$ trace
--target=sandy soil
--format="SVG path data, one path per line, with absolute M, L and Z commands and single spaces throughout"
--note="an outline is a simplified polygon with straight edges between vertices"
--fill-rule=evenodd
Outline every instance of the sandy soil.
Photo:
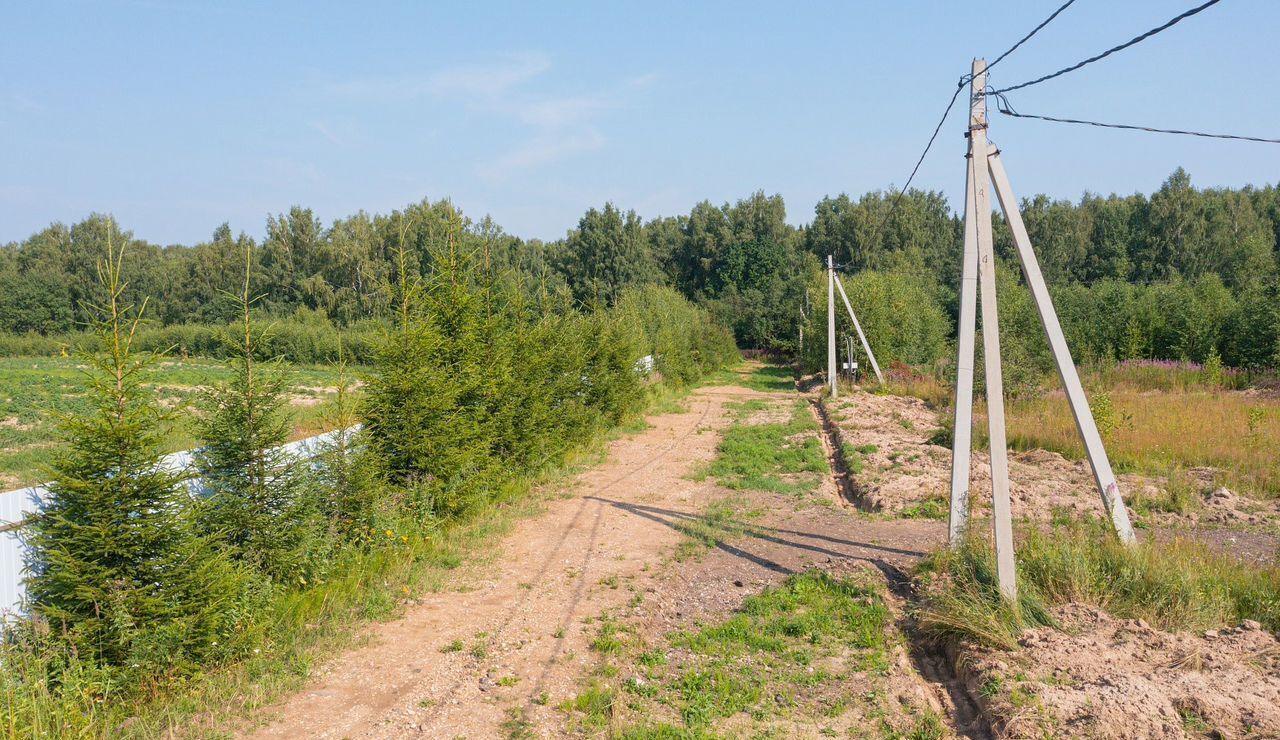
M 1236 628 L 1195 634 L 1161 632 L 1138 620 L 1118 620 L 1093 607 L 1069 605 L 1053 611 L 1064 631 L 1048 628 L 1029 630 L 1020 638 L 1022 649 L 1015 653 L 976 649 L 966 651 L 967 681 L 974 696 L 980 696 L 1001 735 L 1011 737 L 1063 736 L 1120 738 L 1243 737 L 1280 737 L 1280 641 L 1255 623 L 1247 622 Z
M 867 508 L 892 514 L 929 499 L 946 499 L 950 484 L 951 447 L 929 443 L 940 427 L 939 417 L 919 399 L 858 391 L 830 405 L 830 414 L 841 430 L 846 446 L 875 445 L 875 451 L 863 453 L 865 469 L 858 477 L 859 492 Z M 1097 516 L 1102 509 L 1087 461 L 1069 461 L 1056 452 L 1033 450 L 1010 453 L 1010 489 L 1014 516 L 1046 522 L 1058 515 Z M 1213 485 L 1213 469 L 1197 468 L 1187 472 L 1189 483 L 1198 489 L 1198 505 L 1184 514 L 1156 511 L 1138 513 L 1130 506 L 1131 518 L 1137 523 L 1162 528 L 1224 527 L 1274 533 L 1280 526 L 1280 502 L 1252 499 Z M 989 454 L 974 451 L 971 464 L 971 499 L 976 509 L 989 508 L 990 473 Z M 1142 495 L 1149 499 L 1161 495 L 1167 482 L 1131 473 L 1118 476 L 1122 492 L 1130 504 Z

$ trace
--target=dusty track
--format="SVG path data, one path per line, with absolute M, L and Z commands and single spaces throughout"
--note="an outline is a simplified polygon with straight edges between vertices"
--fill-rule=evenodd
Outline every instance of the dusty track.
M 411 734 L 497 736 L 511 709 L 524 709 L 537 727 L 552 728 L 563 722 L 555 707 L 535 703 L 544 692 L 558 700 L 572 693 L 588 659 L 589 634 L 582 620 L 627 601 L 631 592 L 601 584 L 614 578 L 635 578 L 655 565 L 683 536 L 665 523 L 627 507 L 676 508 L 696 512 L 715 486 L 681 478 L 696 465 L 712 458 L 719 435 L 713 432 L 727 422 L 723 402 L 756 395 L 742 388 L 711 388 L 692 394 L 687 412 L 654 417 L 648 430 L 611 443 L 606 463 L 578 476 L 562 497 L 549 500 L 544 513 L 524 521 L 496 548 L 492 562 L 463 575 L 453 590 L 435 594 L 408 608 L 402 619 L 374 626 L 371 644 L 343 655 L 321 670 L 306 689 L 267 712 L 274 719 L 252 737 L 398 737 Z M 462 651 L 441 652 L 456 639 L 464 644 Z
M 810 506 L 798 510 L 793 499 L 751 493 L 751 503 L 764 514 L 752 522 L 752 533 L 723 543 L 697 561 L 673 562 L 670 555 L 685 536 L 680 529 L 727 492 L 712 481 L 694 482 L 685 476 L 714 457 L 721 430 L 732 421 L 725 403 L 756 397 L 786 397 L 730 386 L 703 388 L 690 395 L 685 412 L 653 417 L 647 430 L 612 442 L 606 461 L 549 494 L 544 512 L 520 522 L 484 561 L 464 570 L 451 588 L 410 605 L 400 620 L 372 626 L 370 644 L 341 655 L 320 670 L 305 689 L 264 713 L 267 723 L 249 737 L 502 737 L 511 734 L 513 717 L 522 717 L 522 730 L 541 736 L 564 736 L 566 716 L 556 705 L 576 694 L 596 662 L 589 646 L 598 628 L 590 623 L 605 611 L 627 618 L 654 637 L 673 627 L 728 614 L 748 595 L 807 567 L 837 568 L 869 564 L 891 581 L 944 536 L 935 522 L 866 521 L 847 509 Z M 955 712 L 944 691 L 917 681 L 909 690 L 915 694 L 937 693 L 929 702 L 945 716 Z

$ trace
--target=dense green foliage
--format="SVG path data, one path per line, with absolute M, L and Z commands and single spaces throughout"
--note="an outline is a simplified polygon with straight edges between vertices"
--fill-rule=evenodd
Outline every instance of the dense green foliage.
M 30 615 L 0 645 L 0 690 L 9 701 L 9 734 L 117 734 L 119 720 L 157 696 L 193 685 L 229 663 L 290 645 L 313 626 L 301 615 L 325 616 L 332 582 L 361 586 L 403 548 L 431 549 L 420 542 L 512 494 L 517 482 L 564 461 L 566 454 L 643 409 L 648 386 L 662 380 L 679 387 L 738 358 L 731 334 L 671 289 L 649 286 L 624 288 L 611 306 L 579 311 L 563 291 L 531 301 L 519 282 L 499 275 L 481 254 L 462 252 L 458 216 L 446 210 L 446 229 L 426 275 L 408 269 L 412 253 L 400 247 L 390 304 L 397 322 L 380 337 L 359 406 L 364 427 L 322 455 L 318 470 L 289 458 L 278 449 L 289 435 L 287 365 L 259 360 L 263 335 L 251 312 L 254 251 L 244 244 L 238 334 L 227 338 L 229 378 L 205 392 L 198 426 L 205 445 L 195 456 L 205 495 L 189 496 L 183 478 L 160 467 L 165 413 L 146 375 L 156 358 L 133 347 L 138 315 L 129 307 L 119 252 L 109 252 L 102 270 L 107 303 L 90 309 L 100 341 L 85 386 L 94 404 L 63 421 L 67 444 L 55 462 L 49 507 L 31 526 L 33 563 L 28 585 Z M 333 425 L 346 429 L 357 419 L 342 372 Z M 645 376 L 636 360 L 656 351 L 656 376 Z M 388 609 L 395 601 L 375 587 L 376 600 Z
M 616 304 L 630 287 L 665 284 L 708 309 L 747 347 L 794 352 L 809 275 L 831 254 L 850 275 L 867 271 L 895 276 L 880 289 L 927 292 L 923 313 L 907 332 L 925 332 L 929 338 L 885 340 L 890 347 L 932 347 L 934 313 L 941 308 L 954 335 L 961 222 L 938 191 L 903 194 L 872 192 L 855 199 L 844 194 L 820 200 L 808 227 L 790 226 L 782 198 L 758 192 L 734 203 L 695 205 L 688 214 L 649 220 L 609 203 L 589 210 L 564 239 L 548 243 L 509 236 L 488 219 L 470 221 L 446 201 L 424 201 L 390 215 L 357 214 L 325 227 L 304 207 L 271 217 L 261 244 L 220 226 L 206 244 L 161 247 L 131 238 L 130 297 L 152 296 L 158 327 L 143 332 L 143 346 L 208 355 L 225 353 L 210 326 L 233 321 L 240 255 L 251 248 L 260 266 L 252 292 L 265 296 L 260 309 L 282 323 L 265 350 L 303 363 L 333 360 L 338 328 L 348 335 L 349 354 L 360 362 L 371 359 L 377 325 L 393 318 L 399 255 L 403 247 L 405 271 L 420 278 L 435 273 L 443 239 L 451 233 L 458 254 L 483 255 L 489 272 L 533 303 L 566 290 L 578 305 L 606 307 Z M 1206 360 L 1213 351 L 1230 367 L 1275 367 L 1280 349 L 1280 280 L 1277 273 L 1280 188 L 1196 189 L 1180 168 L 1152 195 L 1084 195 L 1077 203 L 1036 195 L 1022 202 L 1024 219 L 1078 358 Z M 0 354 L 57 353 L 87 317 L 82 303 L 94 281 L 93 264 L 113 219 L 97 214 L 69 228 L 58 223 L 24 241 L 0 247 Z M 995 228 L 997 258 L 1019 283 L 1011 238 L 998 213 Z
M 312 562 L 323 554 L 312 551 L 317 520 L 313 497 L 307 495 L 299 463 L 281 447 L 289 440 L 292 424 L 287 412 L 289 381 L 279 361 L 261 363 L 255 359 L 262 333 L 252 320 L 249 284 L 252 271 L 251 251 L 246 250 L 244 286 L 240 297 L 242 320 L 239 336 L 225 338 L 238 354 L 227 361 L 232 374 L 229 381 L 211 387 L 203 395 L 198 425 L 202 445 L 195 454 L 197 470 L 208 495 L 197 508 L 197 519 L 204 532 L 226 544 L 231 555 L 276 581 L 293 580 L 306 581 Z
M 701 311 L 670 290 L 656 287 L 623 288 L 611 308 L 578 313 L 562 298 L 531 301 L 474 264 L 450 239 L 438 273 L 422 279 L 406 274 L 398 283 L 400 311 L 395 328 L 389 331 L 364 394 L 363 415 L 371 450 L 382 462 L 391 481 L 410 490 L 412 503 L 421 516 L 458 513 L 486 502 L 494 478 L 541 467 L 603 426 L 612 426 L 637 410 L 643 396 L 636 360 L 647 354 L 655 355 L 657 371 L 670 382 L 683 385 L 724 364 L 735 352 L 731 338 Z
M 100 352 L 86 357 L 91 367 L 84 386 L 93 401 L 90 412 L 65 417 L 61 425 L 67 444 L 54 459 L 48 505 L 30 527 L 29 542 L 33 553 L 27 587 L 36 621 L 25 628 L 55 636 L 70 647 L 68 667 L 118 669 L 133 680 L 237 654 L 251 636 L 257 616 L 252 576 L 226 557 L 215 539 L 196 531 L 179 474 L 160 468 L 163 410 L 143 384 L 156 356 L 138 353 L 131 347 L 131 331 L 142 311 L 122 300 L 121 253 L 108 252 L 101 265 L 106 300 L 95 305 Z M 112 676 L 101 674 L 108 692 Z

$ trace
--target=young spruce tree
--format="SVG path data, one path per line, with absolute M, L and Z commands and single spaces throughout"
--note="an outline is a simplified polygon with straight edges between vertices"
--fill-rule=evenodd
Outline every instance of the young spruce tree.
M 125 249 L 115 250 L 108 232 L 107 254 L 97 270 L 106 298 L 102 304 L 85 306 L 94 319 L 101 351 L 83 356 L 89 410 L 59 420 L 66 445 L 54 456 L 46 506 L 28 530 L 32 559 L 26 586 L 32 614 L 65 639 L 81 658 L 140 674 L 173 673 L 237 651 L 251 633 L 254 612 L 252 574 L 229 560 L 212 540 L 197 533 L 190 516 L 190 497 L 181 485 L 185 475 L 162 467 L 164 424 L 169 417 L 145 383 L 157 356 L 133 351 L 133 344 L 144 308 L 125 303 L 121 267 Z
M 204 446 L 196 453 L 196 463 L 209 494 L 201 509 L 200 519 L 205 532 L 230 545 L 232 554 L 278 582 L 305 585 L 309 574 L 327 549 L 316 525 L 317 514 L 312 497 L 306 494 L 304 472 L 291 455 L 282 450 L 292 428 L 287 410 L 289 382 L 278 361 L 259 362 L 257 357 L 265 336 L 254 324 L 251 310 L 256 298 L 251 294 L 252 250 L 246 247 L 244 283 L 241 293 L 235 297 L 241 316 L 241 334 L 226 340 L 233 352 L 228 364 L 234 375 L 228 382 L 213 387 L 203 395 L 199 434 Z
M 341 335 L 338 344 L 337 380 L 333 404 L 325 418 L 326 425 L 335 430 L 334 438 L 321 453 L 315 476 L 319 489 L 323 518 L 328 524 L 330 537 L 334 542 L 358 539 L 376 526 L 381 515 L 393 513 L 385 510 L 384 487 L 379 461 L 364 439 L 364 431 L 355 429 L 359 421 Z

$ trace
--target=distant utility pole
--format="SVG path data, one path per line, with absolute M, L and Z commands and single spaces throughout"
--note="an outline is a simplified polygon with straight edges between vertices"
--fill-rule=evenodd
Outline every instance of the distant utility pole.
M 1135 537 L 1117 484 L 1072 359 L 1000 157 L 1000 151 L 989 142 L 985 92 L 986 60 L 974 59 L 972 70 L 966 184 L 964 245 L 961 286 L 949 532 L 953 546 L 958 543 L 967 525 L 977 298 L 980 293 L 991 462 L 993 525 L 997 562 L 997 580 L 1003 596 L 1016 601 L 1016 586 L 1008 479 L 1008 467 L 993 244 L 989 189 L 993 184 L 1006 220 L 1010 225 L 1024 277 L 1047 336 L 1080 435 L 1084 443 L 1104 507 L 1121 542 L 1132 543 Z
M 866 354 L 879 383 L 883 385 L 884 379 L 877 362 L 866 338 L 862 328 L 854 312 L 842 282 L 838 274 L 833 273 L 835 278 L 835 284 L 851 319 L 862 346 Z
M 833 257 L 829 254 L 827 260 L 828 284 L 828 375 L 830 386 L 830 394 L 833 399 L 837 397 L 837 365 L 835 304 L 834 300 L 835 286 L 835 275 Z

